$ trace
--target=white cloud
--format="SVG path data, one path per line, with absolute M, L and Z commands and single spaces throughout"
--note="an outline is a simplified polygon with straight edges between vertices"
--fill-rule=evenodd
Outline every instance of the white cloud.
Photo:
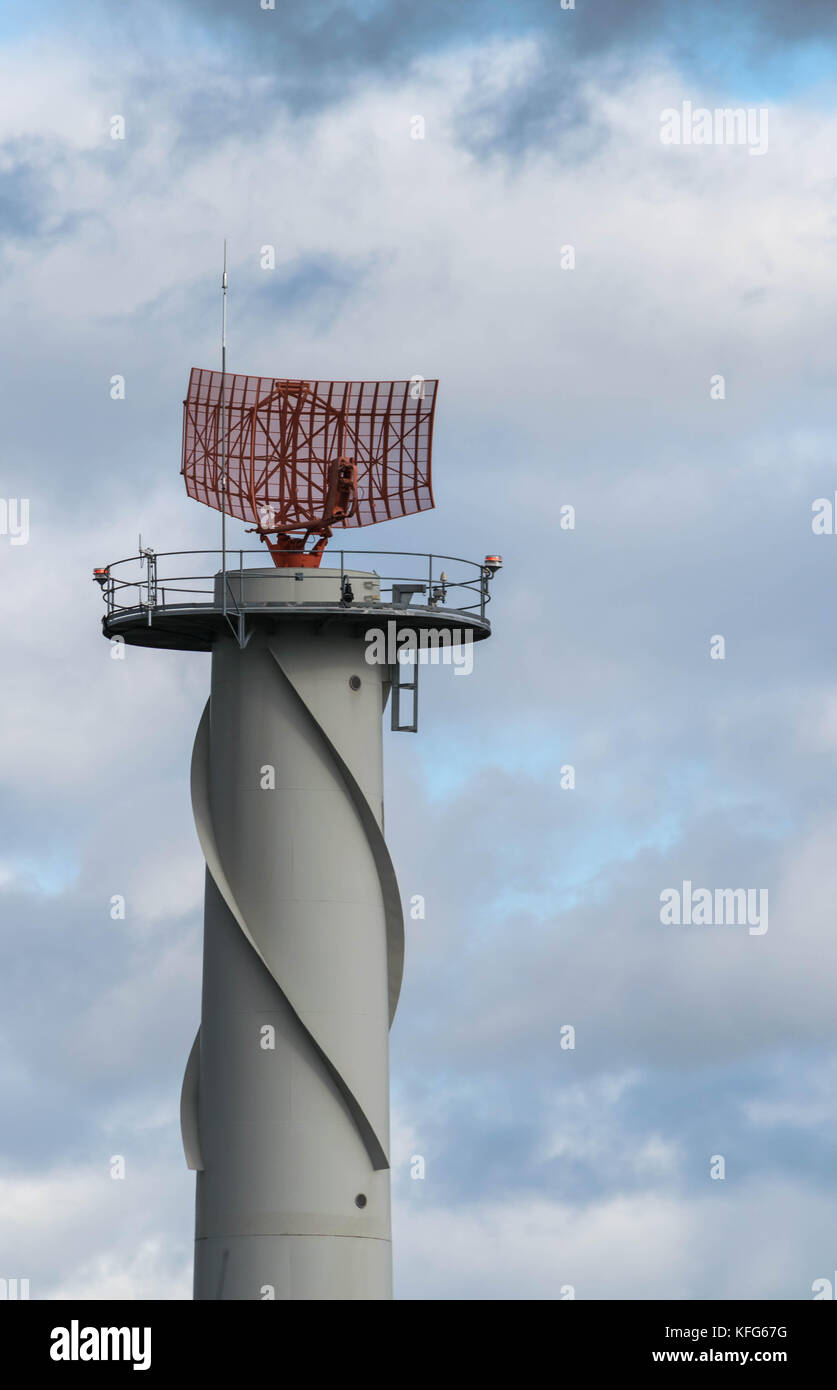
M 0 1228 L 3 1233 L 4 1278 L 29 1278 L 31 1299 L 166 1299 L 191 1297 L 191 1255 L 188 1215 L 182 1221 L 172 1197 L 179 1186 L 181 1202 L 188 1201 L 187 1189 L 195 1179 L 174 1184 L 169 1178 L 161 1190 L 159 1169 L 134 1163 L 129 1155 L 125 1180 L 110 1178 L 110 1154 L 103 1151 L 97 1166 L 57 1169 L 49 1174 L 26 1177 L 5 1176 L 0 1186 Z M 168 1226 L 164 1235 L 158 1228 L 163 1207 L 167 1209 Z
M 396 1212 L 397 1297 L 412 1299 L 562 1299 L 571 1285 L 577 1299 L 808 1299 L 814 1279 L 828 1275 L 831 1258 L 827 1237 L 811 1238 L 815 1230 L 833 1226 L 837 1206 L 831 1196 L 805 1191 L 789 1182 L 732 1184 L 708 1181 L 705 1196 L 689 1201 L 648 1192 L 576 1206 L 535 1197 L 451 1208 L 414 1205 Z

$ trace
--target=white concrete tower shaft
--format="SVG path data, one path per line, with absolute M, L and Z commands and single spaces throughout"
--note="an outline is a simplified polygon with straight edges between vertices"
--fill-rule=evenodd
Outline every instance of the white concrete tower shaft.
M 182 1124 L 187 1161 L 197 1172 L 194 1297 L 201 1300 L 300 1299 L 385 1299 L 391 1297 L 388 1039 L 403 970 L 403 920 L 395 876 L 383 836 L 382 717 L 387 667 L 366 664 L 363 635 L 280 621 L 273 631 L 255 630 L 243 650 L 231 636 L 220 636 L 213 646 L 211 695 L 196 736 L 192 770 L 193 814 L 207 865 L 201 1026 L 183 1079 Z

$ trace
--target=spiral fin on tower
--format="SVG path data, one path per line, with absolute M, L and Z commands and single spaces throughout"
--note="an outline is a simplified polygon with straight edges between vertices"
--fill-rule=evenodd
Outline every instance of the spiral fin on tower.
M 314 728 L 320 736 L 340 774 L 363 827 L 378 874 L 385 914 L 386 931 L 389 1020 L 391 1027 L 396 1011 L 403 977 L 405 945 L 402 905 L 394 868 L 381 826 L 360 783 L 360 774 L 352 771 L 327 729 L 328 718 L 324 710 L 317 710 L 317 685 L 312 680 L 307 691 L 300 679 L 294 680 L 279 659 L 274 641 L 269 641 L 267 645 L 283 677 L 296 696 Z
M 199 1113 L 199 1064 L 200 1030 L 198 1029 L 188 1058 L 182 1086 L 180 1106 L 181 1134 L 187 1166 L 190 1170 L 204 1171 L 204 1164 L 201 1150 L 198 1117 Z
M 197 730 L 193 753 L 191 783 L 194 820 L 208 870 L 232 916 L 274 982 L 300 1026 L 310 1040 L 341 1095 L 363 1142 L 374 1170 L 389 1168 L 387 1154 L 356 1093 L 362 1091 L 362 1077 L 347 1079 L 345 1059 L 341 1070 L 318 1038 L 314 1021 L 307 1022 L 288 989 L 286 973 L 274 947 L 271 963 L 245 919 L 223 866 L 212 821 L 209 781 L 210 722 L 208 701 Z M 339 774 L 357 814 L 371 852 L 380 883 L 386 924 L 387 970 L 390 1024 L 395 1011 L 403 969 L 404 947 L 403 918 L 394 870 L 378 820 L 355 774 L 351 770 L 312 707 L 313 697 L 302 693 L 270 646 L 280 678 L 284 680 L 304 709 Z M 181 1128 L 187 1167 L 200 1170 L 204 1167 L 201 1152 L 199 1112 L 200 1067 L 200 1029 L 191 1050 L 181 1093 Z

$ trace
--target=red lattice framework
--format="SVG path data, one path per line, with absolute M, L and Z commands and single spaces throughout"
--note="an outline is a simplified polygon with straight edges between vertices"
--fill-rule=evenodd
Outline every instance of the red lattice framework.
M 362 526 L 432 508 L 431 451 L 437 381 L 420 379 L 392 382 L 309 381 L 226 374 L 226 487 L 222 467 L 222 372 L 193 368 L 184 407 L 182 471 L 190 497 L 254 525 L 278 564 L 318 563 L 332 528 Z M 311 534 L 320 537 L 312 552 L 299 556 Z

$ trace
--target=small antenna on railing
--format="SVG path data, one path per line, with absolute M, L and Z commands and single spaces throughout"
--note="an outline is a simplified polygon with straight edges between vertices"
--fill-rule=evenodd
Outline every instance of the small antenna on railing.
M 227 291 L 227 242 L 224 238 L 222 285 L 222 319 L 221 352 L 221 454 L 222 461 L 221 480 L 222 510 L 222 574 L 223 610 L 226 614 L 226 509 L 227 487 L 227 429 L 226 406 L 226 313 Z

